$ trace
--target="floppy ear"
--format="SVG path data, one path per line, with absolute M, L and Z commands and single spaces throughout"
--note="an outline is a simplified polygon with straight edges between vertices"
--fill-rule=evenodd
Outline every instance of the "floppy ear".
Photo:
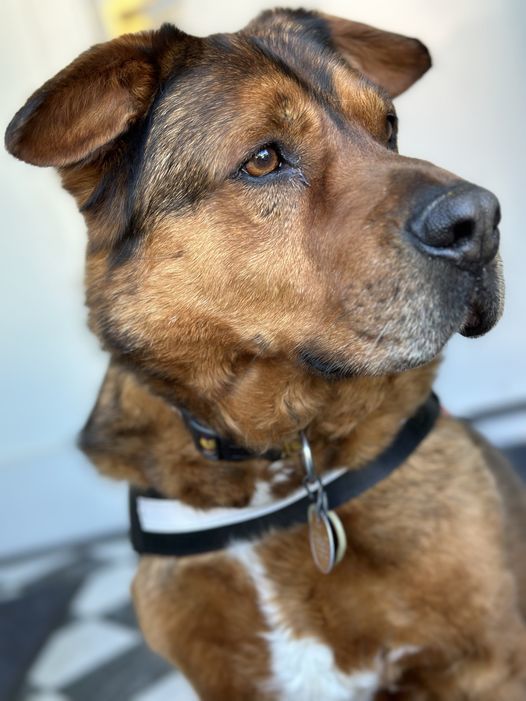
M 419 40 L 401 35 L 377 29 L 368 25 L 328 15 L 320 14 L 328 25 L 333 45 L 349 63 L 387 91 L 391 97 L 395 97 L 405 91 L 431 67 L 431 58 L 427 49 Z
M 18 158 L 38 166 L 65 166 L 82 160 L 127 130 L 132 123 L 146 114 L 158 89 L 164 71 L 173 60 L 174 47 L 183 43 L 184 34 L 171 25 L 164 25 L 160 30 L 126 35 L 112 41 L 97 45 L 85 52 L 33 94 L 13 118 L 6 131 L 5 141 L 7 150 Z

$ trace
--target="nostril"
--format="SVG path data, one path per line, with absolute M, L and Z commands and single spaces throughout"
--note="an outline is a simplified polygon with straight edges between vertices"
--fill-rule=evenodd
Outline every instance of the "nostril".
M 475 233 L 476 223 L 472 218 L 456 221 L 451 228 L 453 244 L 461 244 L 473 238 Z

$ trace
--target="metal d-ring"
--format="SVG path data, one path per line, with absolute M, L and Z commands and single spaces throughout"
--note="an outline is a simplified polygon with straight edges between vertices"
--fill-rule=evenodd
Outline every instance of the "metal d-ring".
M 314 462 L 310 445 L 304 431 L 300 431 L 301 449 L 301 459 L 306 475 L 307 481 L 311 484 L 317 481 L 318 477 L 315 469 Z
M 301 459 L 305 472 L 305 476 L 303 483 L 308 496 L 311 501 L 316 503 L 316 507 L 318 512 L 327 510 L 327 498 L 322 481 L 316 471 L 310 445 L 304 431 L 300 431 L 301 449 Z

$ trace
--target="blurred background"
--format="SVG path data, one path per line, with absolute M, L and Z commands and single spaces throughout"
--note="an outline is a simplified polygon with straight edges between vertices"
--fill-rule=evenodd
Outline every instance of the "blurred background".
M 0 346 L 0 557 L 126 527 L 124 488 L 98 476 L 75 447 L 76 434 L 91 410 L 107 360 L 86 328 L 82 286 L 85 230 L 72 199 L 60 187 L 58 177 L 51 169 L 37 169 L 0 152 L 2 223 L 0 267 L 2 342 Z M 526 4 L 520 0 L 396 0 L 320 0 L 301 4 L 421 38 L 430 48 L 435 67 L 398 102 L 401 153 L 428 159 L 497 193 L 503 209 L 502 249 L 507 287 L 505 316 L 493 332 L 480 340 L 453 339 L 446 352 L 438 387 L 443 403 L 453 412 L 465 415 L 526 400 L 526 241 L 523 210 L 526 188 L 524 118 L 526 111 Z M 4 0 L 0 8 L 1 95 L 0 111 L 2 130 L 31 92 L 90 45 L 116 35 L 172 21 L 188 32 L 201 35 L 221 31 L 236 31 L 262 9 L 275 5 L 271 0 L 150 0 Z M 518 409 L 482 426 L 499 444 L 508 445 L 526 442 L 526 416 Z

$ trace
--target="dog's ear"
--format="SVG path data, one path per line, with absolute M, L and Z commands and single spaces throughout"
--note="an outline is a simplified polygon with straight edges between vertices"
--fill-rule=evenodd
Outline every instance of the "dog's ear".
M 359 70 L 375 83 L 384 88 L 392 98 L 405 91 L 431 67 L 431 58 L 427 48 L 419 40 L 401 35 L 377 29 L 368 25 L 328 15 L 320 14 L 328 26 L 333 45 L 346 59 L 351 65 Z
M 159 87 L 163 73 L 174 60 L 174 54 L 189 37 L 170 25 L 164 25 L 160 30 L 124 35 L 112 41 L 97 45 L 82 54 L 34 93 L 17 113 L 7 128 L 5 140 L 7 150 L 18 158 L 38 166 L 63 166 L 78 162 L 113 140 L 147 112 Z

